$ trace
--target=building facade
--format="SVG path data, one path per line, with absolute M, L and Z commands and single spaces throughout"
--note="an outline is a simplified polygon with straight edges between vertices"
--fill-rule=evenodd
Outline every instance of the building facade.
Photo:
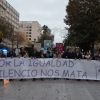
M 41 28 L 40 24 L 36 21 L 20 21 L 19 26 L 20 27 L 19 30 L 24 33 L 26 34 L 27 40 L 31 41 L 34 42 L 32 41 L 37 41 L 38 40 L 38 36 L 40 36 L 41 32 Z
M 19 28 L 19 14 L 9 3 L 5 0 L 0 0 L 0 17 L 7 19 L 5 20 L 11 23 L 14 27 L 14 30 L 18 30 Z

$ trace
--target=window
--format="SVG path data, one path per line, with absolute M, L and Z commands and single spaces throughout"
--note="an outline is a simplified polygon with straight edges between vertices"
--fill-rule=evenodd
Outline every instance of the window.
M 28 39 L 31 40 L 31 38 Z
M 31 37 L 31 35 L 28 36 Z
M 28 33 L 31 34 L 31 32 Z

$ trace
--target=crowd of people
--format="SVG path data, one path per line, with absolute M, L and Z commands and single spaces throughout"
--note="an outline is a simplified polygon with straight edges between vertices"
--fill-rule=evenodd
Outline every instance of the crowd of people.
M 2 51 L 1 49 L 0 52 L 0 57 L 23 57 L 27 58 L 25 57 L 38 58 L 57 58 L 72 59 L 83 59 L 96 60 L 100 60 L 100 57 L 99 52 L 98 50 L 92 58 L 91 54 L 89 52 L 83 53 L 81 53 L 79 48 L 75 48 L 74 52 L 72 49 L 73 48 L 68 48 L 67 51 L 66 50 L 63 54 L 61 53 L 57 50 L 54 52 L 50 49 L 52 48 L 47 48 L 47 52 L 45 53 L 44 54 L 44 50 L 39 51 L 41 52 L 37 51 L 37 48 L 35 47 L 32 48 L 34 49 L 30 52 L 26 52 L 23 46 L 21 49 L 20 47 L 20 51 L 18 55 L 11 49 L 13 48 L 10 48 L 6 56 Z
M 2 51 L 1 49 L 0 52 L 0 57 L 23 57 L 27 58 L 25 57 L 38 58 L 57 58 L 72 59 L 76 59 L 74 60 L 79 59 L 80 61 L 80 59 L 95 60 L 100 60 L 100 56 L 98 50 L 96 53 L 92 58 L 91 54 L 88 52 L 86 52 L 86 54 L 81 53 L 79 48 L 75 48 L 74 52 L 72 49 L 73 48 L 68 48 L 67 51 L 66 51 L 62 54 L 57 50 L 54 52 L 52 52 L 51 48 L 47 48 L 47 52 L 45 53 L 44 54 L 44 50 L 42 50 L 39 52 L 36 47 L 33 47 L 33 50 L 30 52 L 26 52 L 24 48 L 22 48 L 24 47 L 20 48 L 20 51 L 18 55 L 16 55 L 16 53 L 11 49 L 13 48 L 10 48 L 6 56 Z M 32 80 L 35 81 L 35 78 Z M 20 79 L 21 82 L 23 79 Z M 11 78 L 10 80 L 12 80 Z

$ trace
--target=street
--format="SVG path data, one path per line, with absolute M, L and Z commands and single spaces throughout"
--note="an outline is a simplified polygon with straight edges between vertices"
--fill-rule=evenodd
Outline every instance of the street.
M 88 81 L 84 80 L 80 81 L 73 80 L 59 79 L 56 80 L 52 79 L 44 79 L 44 81 L 40 80 L 41 79 L 36 79 L 36 81 L 32 81 L 31 79 L 26 79 L 28 80 L 21 81 L 17 80 L 11 81 L 10 82 L 6 80 L 4 81 L 4 85 L 2 81 L 0 81 L 0 100 L 100 100 L 100 82 L 98 81 Z

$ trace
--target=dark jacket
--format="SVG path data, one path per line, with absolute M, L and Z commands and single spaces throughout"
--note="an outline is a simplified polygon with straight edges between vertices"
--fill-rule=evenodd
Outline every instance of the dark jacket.
M 96 56 L 96 55 L 91 59 L 94 60 L 100 60 L 100 56 Z
M 72 53 L 65 52 L 62 56 L 62 58 L 66 58 L 66 55 L 68 59 L 74 59 L 74 54 Z
M 6 57 L 6 55 L 2 54 L 0 54 L 0 57 Z
M 25 50 L 24 52 L 20 52 L 18 56 L 21 57 L 28 57 L 27 52 Z
M 74 59 L 77 58 L 75 59 L 80 59 L 78 58 L 82 59 L 82 54 L 80 52 L 77 56 L 77 53 L 74 53 Z
M 16 57 L 16 54 L 13 52 L 8 52 L 7 55 L 7 57 Z
M 44 58 L 53 58 L 53 53 L 51 52 L 46 52 L 44 56 L 46 57 Z
M 45 54 L 41 55 L 40 53 L 40 58 L 45 58 Z
M 29 53 L 29 57 L 41 58 L 40 57 L 40 53 L 37 51 L 33 52 L 35 51 L 33 51 Z

